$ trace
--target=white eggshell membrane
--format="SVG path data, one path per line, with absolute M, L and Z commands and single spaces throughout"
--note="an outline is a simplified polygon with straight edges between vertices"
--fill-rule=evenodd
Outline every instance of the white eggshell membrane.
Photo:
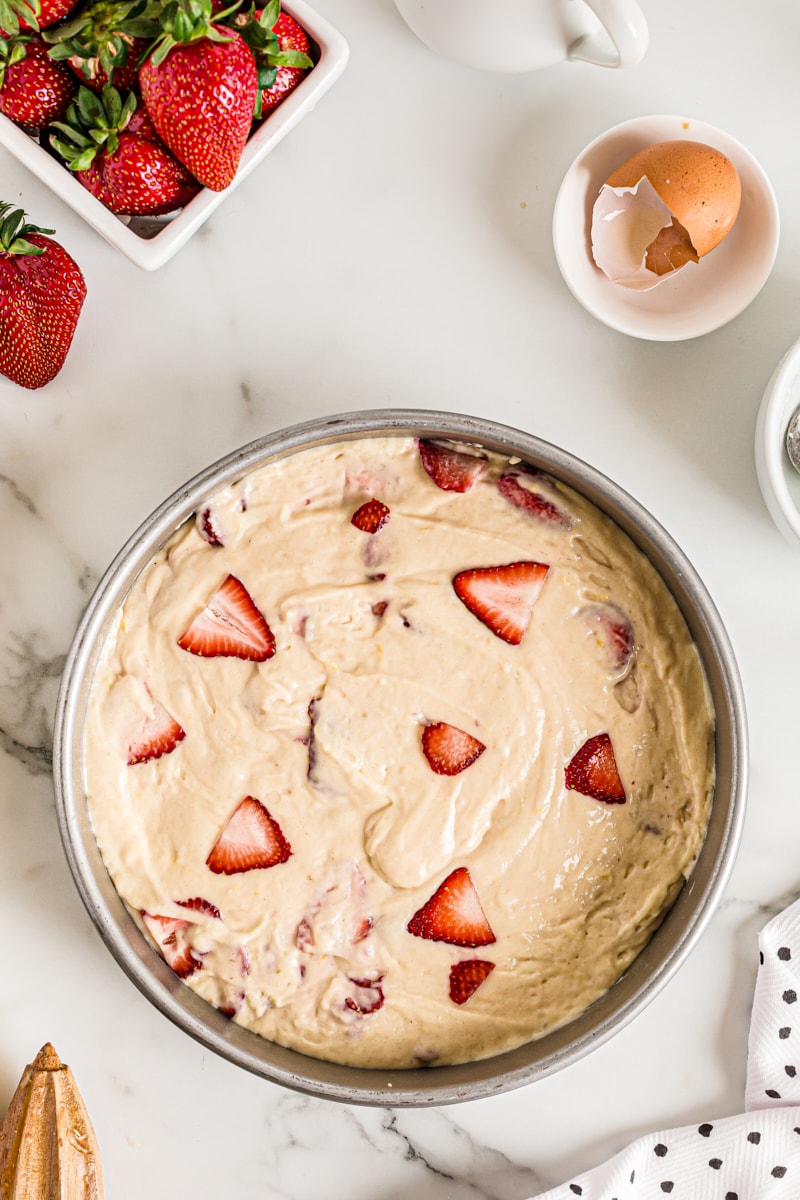
M 613 187 L 603 184 L 594 206 L 591 232 L 592 252 L 596 264 L 615 284 L 639 291 L 650 290 L 675 272 L 658 275 L 645 266 L 646 251 L 662 229 L 672 224 L 672 213 L 659 196 L 645 175 L 632 187 Z

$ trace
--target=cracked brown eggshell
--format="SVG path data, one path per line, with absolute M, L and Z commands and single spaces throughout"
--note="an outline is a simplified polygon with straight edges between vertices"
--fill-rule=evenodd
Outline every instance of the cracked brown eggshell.
M 645 176 L 660 198 L 688 234 L 700 259 L 717 246 L 729 232 L 735 223 L 741 203 L 741 183 L 735 167 L 723 153 L 706 144 L 688 140 L 680 139 L 658 143 L 639 151 L 615 169 L 605 182 L 607 186 L 615 188 L 632 188 Z

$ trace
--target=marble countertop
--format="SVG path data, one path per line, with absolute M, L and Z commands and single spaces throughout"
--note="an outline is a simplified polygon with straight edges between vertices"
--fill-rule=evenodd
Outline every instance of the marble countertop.
M 568 63 L 532 75 L 494 76 L 444 62 L 414 39 L 389 0 L 317 0 L 315 5 L 351 44 L 343 78 L 165 268 L 151 274 L 133 267 L 3 150 L 1 195 L 56 232 L 84 269 L 89 293 L 67 366 L 47 389 L 28 394 L 0 378 L 0 908 L 4 915 L 0 980 L 0 1108 L 5 1106 L 24 1066 L 48 1039 L 72 1067 L 97 1129 L 109 1195 L 118 1200 L 236 1197 L 240 1200 L 335 1200 L 354 1193 L 367 1200 L 524 1199 L 599 1162 L 642 1132 L 741 1112 L 758 928 L 800 890 L 795 749 L 800 652 L 797 619 L 800 552 L 774 529 L 757 487 L 752 438 L 760 398 L 777 361 L 800 334 L 800 155 L 797 144 L 799 14 L 792 0 L 769 4 L 645 3 L 651 47 L 642 65 L 619 73 Z M 751 774 L 743 843 L 722 903 L 686 964 L 640 1016 L 590 1056 L 553 1077 L 488 1100 L 429 1110 L 358 1109 L 295 1094 L 238 1070 L 172 1027 L 131 985 L 103 946 L 73 886 L 57 833 L 51 772 L 52 717 L 64 656 L 89 593 L 123 541 L 163 498 L 211 460 L 265 432 L 317 415 L 383 406 L 439 408 L 487 415 L 562 445 L 615 479 L 649 509 L 686 551 L 718 604 L 738 657 L 749 711 Z M 616 334 L 585 313 L 560 280 L 549 228 L 559 181 L 576 154 L 604 128 L 649 113 L 685 113 L 724 129 L 748 147 L 771 177 L 782 212 L 782 240 L 773 273 L 757 300 L 730 325 L 689 343 L 651 343 Z

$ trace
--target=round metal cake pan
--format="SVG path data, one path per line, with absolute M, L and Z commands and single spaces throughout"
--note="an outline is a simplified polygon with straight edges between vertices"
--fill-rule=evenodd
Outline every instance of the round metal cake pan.
M 740 679 L 731 644 L 714 603 L 690 562 L 668 533 L 637 501 L 604 475 L 566 451 L 526 433 L 487 420 L 453 413 L 403 409 L 368 411 L 318 419 L 272 433 L 228 455 L 195 476 L 152 513 L 117 555 L 98 585 L 76 633 L 65 668 L 56 714 L 54 768 L 59 828 L 69 865 L 81 898 L 109 950 L 132 981 L 162 1013 L 199 1042 L 242 1068 L 293 1089 L 350 1104 L 428 1106 L 483 1098 L 528 1084 L 575 1062 L 631 1021 L 662 989 L 694 947 L 721 897 L 736 855 L 744 816 L 747 769 L 747 723 Z M 610 516 L 653 563 L 678 603 L 699 650 L 715 709 L 716 786 L 707 833 L 693 872 L 651 940 L 613 987 L 570 1023 L 507 1053 L 460 1065 L 394 1070 L 357 1068 L 324 1062 L 276 1045 L 230 1021 L 179 980 L 143 936 L 118 895 L 104 865 L 93 834 L 85 790 L 82 749 L 87 702 L 96 662 L 110 627 L 133 582 L 175 530 L 214 494 L 257 468 L 298 451 L 340 440 L 387 435 L 458 439 L 521 458 L 576 489 Z

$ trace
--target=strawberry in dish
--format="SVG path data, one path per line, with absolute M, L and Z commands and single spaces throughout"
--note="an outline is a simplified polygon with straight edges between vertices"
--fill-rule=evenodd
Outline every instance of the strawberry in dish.
M 690 871 L 704 835 L 713 784 L 713 719 L 700 660 L 680 611 L 654 568 L 616 525 L 582 496 L 540 469 L 481 447 L 430 437 L 389 436 L 331 443 L 267 463 L 205 500 L 136 578 L 103 647 L 92 685 L 85 736 L 85 768 L 93 826 L 105 864 L 158 962 L 233 1021 L 281 1045 L 330 1061 L 384 1069 L 462 1062 L 508 1050 L 568 1021 L 605 991 L 639 952 Z

